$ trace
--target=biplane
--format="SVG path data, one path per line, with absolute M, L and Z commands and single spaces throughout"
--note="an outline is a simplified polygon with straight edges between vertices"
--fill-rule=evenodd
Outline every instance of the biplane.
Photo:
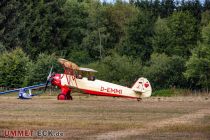
M 137 80 L 131 88 L 115 84 L 97 79 L 94 75 L 97 71 L 89 68 L 86 68 L 80 67 L 76 64 L 70 61 L 60 58 L 59 57 L 58 62 L 63 66 L 64 70 L 64 74 L 52 73 L 52 67 L 51 69 L 47 79 L 45 90 L 47 89 L 48 83 L 50 83 L 55 86 L 59 87 L 61 90 L 61 92 L 57 97 L 58 100 L 72 100 L 72 89 L 79 89 L 83 93 L 93 95 L 105 96 L 118 97 L 130 98 L 137 99 L 138 101 L 142 99 L 142 98 L 149 97 L 151 96 L 152 90 L 150 83 L 147 79 L 142 77 Z

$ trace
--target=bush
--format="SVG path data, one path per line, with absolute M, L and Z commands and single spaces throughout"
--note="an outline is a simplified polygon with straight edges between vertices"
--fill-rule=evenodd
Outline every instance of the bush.
M 58 65 L 57 58 L 54 54 L 50 55 L 49 55 L 42 53 L 37 57 L 37 60 L 33 63 L 30 64 L 30 70 L 27 75 L 26 78 L 26 84 L 28 85 L 39 84 L 45 82 L 46 82 L 47 78 L 48 75 L 51 67 L 53 64 L 53 72 L 59 71 L 62 67 Z
M 21 48 L 17 48 L 11 51 L 12 52 L 7 52 L 7 51 L 1 55 L 0 56 L 0 86 L 2 86 L 12 88 L 19 87 L 23 86 L 25 80 L 25 76 L 27 73 L 29 69 L 30 60 L 29 59 L 27 55 L 23 52 Z

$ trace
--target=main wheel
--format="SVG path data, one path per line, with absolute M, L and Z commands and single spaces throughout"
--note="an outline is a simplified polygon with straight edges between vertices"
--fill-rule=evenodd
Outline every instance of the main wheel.
M 58 100 L 66 100 L 66 96 L 63 94 L 59 94 L 57 97 Z

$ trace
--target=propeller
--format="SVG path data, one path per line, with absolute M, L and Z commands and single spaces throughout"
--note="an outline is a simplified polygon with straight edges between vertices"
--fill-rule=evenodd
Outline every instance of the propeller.
M 54 65 L 52 65 L 49 73 L 47 79 L 44 91 L 45 92 L 47 88 L 49 83 L 51 82 L 53 78 L 51 77 L 55 74 L 52 74 L 53 66 Z

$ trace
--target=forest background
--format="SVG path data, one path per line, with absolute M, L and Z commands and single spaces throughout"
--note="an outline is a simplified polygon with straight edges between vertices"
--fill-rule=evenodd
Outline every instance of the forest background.
M 61 57 L 74 62 L 81 66 L 93 68 L 98 71 L 96 78 L 130 87 L 138 77 L 147 77 L 155 90 L 175 88 L 180 89 L 200 90 L 207 91 L 210 86 L 210 0 L 201 1 L 197 0 L 182 1 L 168 0 L 131 0 L 128 2 L 117 0 L 113 3 L 102 2 L 98 0 L 41 0 L 37 1 L 31 0 L 1 0 L 0 5 L 0 87 L 14 88 L 36 84 L 45 82 L 51 66 L 54 65 L 54 72 L 63 72 L 62 67 L 57 63 L 57 59 Z

